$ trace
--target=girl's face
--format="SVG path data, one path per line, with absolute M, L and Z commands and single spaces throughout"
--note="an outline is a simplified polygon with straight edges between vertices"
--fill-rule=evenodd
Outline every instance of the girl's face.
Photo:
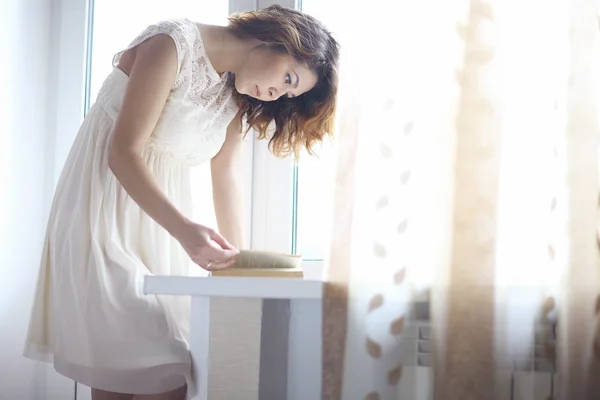
M 263 44 L 251 50 L 244 67 L 235 75 L 235 87 L 239 93 L 248 95 L 262 101 L 273 101 L 282 96 L 293 98 L 311 90 L 318 80 L 314 73 L 304 66 L 298 63 L 292 56 L 271 50 L 268 46 Z

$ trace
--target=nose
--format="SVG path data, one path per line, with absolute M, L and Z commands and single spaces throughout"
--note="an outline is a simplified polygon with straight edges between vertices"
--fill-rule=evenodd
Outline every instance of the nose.
M 275 100 L 282 96 L 285 92 L 285 89 L 281 88 L 278 88 L 274 86 L 272 87 L 270 87 L 268 93 L 270 101 L 271 100 Z

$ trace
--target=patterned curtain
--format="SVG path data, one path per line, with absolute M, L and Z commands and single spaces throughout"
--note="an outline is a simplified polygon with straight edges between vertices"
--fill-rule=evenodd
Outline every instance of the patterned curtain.
M 400 387 L 411 364 L 428 366 L 432 372 L 431 391 L 423 399 L 464 400 L 511 399 L 510 379 L 514 371 L 537 372 L 543 365 L 553 383 L 550 398 L 569 400 L 600 399 L 600 335 L 596 329 L 600 305 L 600 270 L 597 231 L 599 194 L 597 101 L 599 69 L 598 22 L 595 0 L 450 0 L 414 1 L 372 0 L 370 8 L 346 6 L 348 23 L 339 34 L 343 45 L 339 120 L 337 131 L 338 163 L 332 243 L 323 311 L 323 370 L 322 399 L 422 400 L 416 397 L 402 397 Z M 427 354 L 411 353 L 412 346 L 427 336 Z M 415 328 L 418 319 L 428 320 L 427 329 Z

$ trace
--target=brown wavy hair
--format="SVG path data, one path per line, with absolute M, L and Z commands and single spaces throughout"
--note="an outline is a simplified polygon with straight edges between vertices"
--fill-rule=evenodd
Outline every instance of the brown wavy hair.
M 313 154 L 313 147 L 327 136 L 332 135 L 335 115 L 338 79 L 339 44 L 321 22 L 303 12 L 278 5 L 273 5 L 260 10 L 234 14 L 230 16 L 228 25 L 234 34 L 243 38 L 254 38 L 266 43 L 275 51 L 291 55 L 299 62 L 315 73 L 317 80 L 316 86 L 302 95 L 292 98 L 282 96 L 276 101 L 264 102 L 234 91 L 234 98 L 248 124 L 247 132 L 253 127 L 259 134 L 259 140 L 268 138 L 268 130 L 274 130 L 269 139 L 269 147 L 274 154 L 280 157 L 294 154 L 297 158 L 303 147 L 309 154 Z

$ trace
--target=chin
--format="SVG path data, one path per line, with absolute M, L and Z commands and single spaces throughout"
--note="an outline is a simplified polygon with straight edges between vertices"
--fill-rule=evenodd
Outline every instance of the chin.
M 239 94 L 247 96 L 254 99 L 259 100 L 254 94 L 253 90 L 254 86 L 252 85 L 246 85 L 240 84 L 236 82 L 235 81 L 234 86 L 236 90 Z
M 249 89 L 247 86 L 242 83 L 235 82 L 235 85 L 234 85 L 237 92 L 243 95 L 249 95 L 250 97 Z
M 235 79 L 234 77 L 233 85 L 236 91 L 241 94 L 246 94 L 246 91 L 244 90 L 243 85 L 241 85 L 239 84 L 238 79 Z
M 252 93 L 244 92 L 243 94 L 253 99 L 257 100 L 262 101 L 261 99 L 257 97 Z

